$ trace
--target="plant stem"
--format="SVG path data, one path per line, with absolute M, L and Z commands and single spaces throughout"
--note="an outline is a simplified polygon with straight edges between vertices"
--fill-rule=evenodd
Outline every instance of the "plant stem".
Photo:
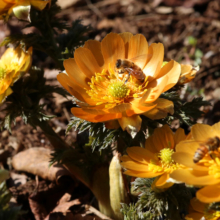
M 68 148 L 68 146 L 64 140 L 59 136 L 58 136 L 48 123 L 47 121 L 41 121 L 37 118 L 32 117 L 31 120 L 31 124 L 33 124 L 35 126 L 39 126 L 41 128 L 45 135 L 49 140 L 52 146 L 51 149 L 55 149 Z

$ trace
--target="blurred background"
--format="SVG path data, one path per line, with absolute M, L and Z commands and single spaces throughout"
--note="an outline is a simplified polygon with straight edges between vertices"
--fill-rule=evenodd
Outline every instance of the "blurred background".
M 134 34 L 140 33 L 144 35 L 150 44 L 154 42 L 162 42 L 165 48 L 165 62 L 173 59 L 179 62 L 201 67 L 195 78 L 195 79 L 184 87 L 181 92 L 181 98 L 186 101 L 190 101 L 195 97 L 201 96 L 206 100 L 210 101 L 212 105 L 203 109 L 205 115 L 198 122 L 212 125 L 220 120 L 220 0 L 115 0 L 57 0 L 63 11 L 58 15 L 64 18 L 69 25 L 76 19 L 81 19 L 81 23 L 91 29 L 86 36 L 90 39 L 94 39 L 100 41 L 110 32 L 130 32 Z M 50 143 L 45 137 L 41 130 L 24 124 L 21 118 L 16 118 L 16 125 L 12 126 L 12 134 L 5 130 L 0 133 L 0 160 L 3 164 L 13 156 L 24 149 L 28 149 L 32 146 L 49 148 Z M 48 106 L 44 110 L 49 114 L 55 114 L 59 117 L 54 118 L 50 122 L 56 133 L 67 140 L 67 144 L 73 142 L 76 135 L 75 131 L 70 132 L 65 138 L 65 131 L 68 123 L 72 115 L 70 111 L 72 104 L 71 96 L 67 99 L 55 94 L 54 98 L 41 100 Z M 44 69 L 48 84 L 55 85 L 60 85 L 55 76 L 60 72 L 52 68 L 55 66 L 52 60 L 42 53 L 35 51 L 38 56 L 34 55 L 33 64 Z M 21 33 L 28 33 L 36 31 L 32 28 L 28 28 L 22 29 L 24 24 L 12 17 L 7 24 L 0 20 L 0 42 L 7 36 L 11 34 Z M 21 202 L 25 204 L 25 198 L 26 192 L 23 187 L 21 190 L 15 187 L 11 190 L 15 196 L 21 196 Z M 178 120 L 172 123 L 172 128 L 179 128 Z M 5 47 L 0 47 L 0 55 L 4 52 Z M 4 113 L 0 112 L 0 120 L 4 117 Z M 35 219 L 29 216 L 27 219 Z M 43 188 L 49 186 L 46 184 Z

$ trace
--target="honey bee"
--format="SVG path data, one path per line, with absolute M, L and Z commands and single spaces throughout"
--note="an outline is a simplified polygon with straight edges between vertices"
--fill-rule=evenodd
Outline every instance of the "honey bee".
M 215 136 L 217 137 L 211 138 L 209 138 L 206 142 L 202 143 L 200 143 L 200 148 L 199 146 L 195 153 L 193 158 L 193 162 L 196 163 L 197 163 L 202 159 L 204 158 L 207 153 L 211 154 L 214 151 L 218 150 L 218 149 L 220 146 L 220 141 L 219 137 Z
M 128 76 L 126 80 L 125 81 L 126 84 L 129 79 L 131 75 L 135 77 L 136 79 L 142 83 L 143 83 L 146 77 L 144 73 L 140 67 L 130 60 L 126 59 L 118 59 L 116 62 L 115 66 L 115 70 L 120 74 L 122 74 L 126 72 L 128 73 Z M 145 57 L 146 59 L 146 56 Z

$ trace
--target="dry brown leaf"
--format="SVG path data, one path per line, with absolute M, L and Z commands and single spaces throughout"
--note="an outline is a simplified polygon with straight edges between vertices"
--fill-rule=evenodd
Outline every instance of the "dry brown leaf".
M 69 209 L 71 207 L 75 205 L 79 205 L 81 204 L 79 200 L 80 199 L 76 199 L 74 200 L 69 202 L 65 202 L 60 204 L 56 207 L 55 208 L 44 220 L 50 220 L 51 217 L 53 213 L 62 213 L 63 216 L 65 216 L 70 212 Z
M 13 172 L 11 173 L 10 174 L 11 178 L 13 182 L 13 185 L 17 186 L 22 185 L 27 183 L 27 179 L 28 177 L 24 174 L 18 174 Z
M 80 214 L 76 214 L 78 215 L 74 215 L 74 220 L 102 220 L 102 219 L 96 216 L 95 217 L 90 215 L 83 216 Z
M 58 0 L 58 3 L 57 4 L 63 9 L 71 6 L 78 2 L 80 0 Z
M 49 149 L 43 148 L 31 148 L 29 149 L 21 152 L 14 156 L 12 160 L 12 164 L 15 169 L 16 170 L 21 171 L 25 171 L 39 176 L 44 179 L 46 179 L 52 181 L 57 181 L 63 176 L 70 176 L 70 174 L 64 167 L 56 165 L 49 166 L 49 163 L 51 156 L 50 157 L 51 152 Z

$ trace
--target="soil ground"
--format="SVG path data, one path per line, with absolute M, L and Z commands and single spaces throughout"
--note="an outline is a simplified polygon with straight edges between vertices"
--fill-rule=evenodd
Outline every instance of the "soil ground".
M 181 96 L 185 101 L 191 101 L 194 97 L 201 96 L 206 100 L 210 101 L 212 106 L 203 109 L 205 114 L 198 122 L 212 125 L 220 120 L 220 5 L 220 1 L 216 0 L 154 0 L 149 1 L 139 0 L 104 0 L 100 1 L 96 0 L 60 0 L 59 3 L 63 10 L 59 15 L 63 17 L 69 24 L 78 18 L 82 19 L 82 24 L 91 26 L 93 30 L 89 34 L 88 39 L 102 40 L 105 35 L 111 32 L 121 33 L 122 32 L 140 33 L 144 35 L 150 44 L 154 42 L 162 42 L 165 48 L 165 60 L 169 60 L 173 59 L 179 62 L 191 64 L 195 66 L 199 65 L 200 69 L 194 80 L 187 85 L 182 91 Z M 19 220 L 64 219 L 100 219 L 99 213 L 93 210 L 84 208 L 86 203 L 96 207 L 92 193 L 84 186 L 77 181 L 66 177 L 60 185 L 53 181 L 46 180 L 28 172 L 17 171 L 11 164 L 11 158 L 23 150 L 38 147 L 50 148 L 50 144 L 41 130 L 24 124 L 21 118 L 16 118 L 16 125 L 12 125 L 12 134 L 5 130 L 0 133 L 0 166 L 9 169 L 12 175 L 7 184 L 13 196 L 11 202 L 18 205 L 22 205 L 22 210 L 26 211 L 23 215 L 19 217 Z M 45 99 L 41 101 L 47 105 L 45 111 L 49 114 L 55 114 L 59 117 L 52 119 L 50 123 L 56 132 L 69 143 L 75 141 L 76 134 L 73 130 L 65 138 L 65 132 L 68 122 L 72 116 L 70 109 L 72 105 L 71 98 L 67 99 L 55 95 L 53 99 Z M 57 71 L 49 68 L 49 66 L 53 66 L 51 60 L 39 60 L 34 57 L 34 64 L 44 68 L 48 84 L 55 85 L 60 85 L 56 79 Z M 15 19 L 11 19 L 7 25 L 0 21 L 0 42 L 6 36 L 20 31 L 20 23 Z M 61 198 L 66 207 L 58 209 L 58 211 L 53 211 L 61 202 Z M 0 119 L 4 117 L 4 113 L 0 112 Z M 178 121 L 172 125 L 178 128 Z M 2 54 L 5 48 L 0 48 Z M 48 217 L 46 214 L 53 213 Z M 21 158 L 25 161 L 28 158 Z M 53 195 L 56 190 L 56 196 Z

